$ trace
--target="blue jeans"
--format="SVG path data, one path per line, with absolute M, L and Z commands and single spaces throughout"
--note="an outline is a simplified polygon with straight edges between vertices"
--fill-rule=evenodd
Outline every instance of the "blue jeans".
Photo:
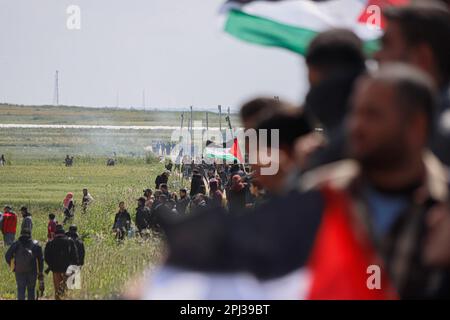
M 10 246 L 14 243 L 15 239 L 15 233 L 5 233 L 3 236 L 4 240 L 4 244 L 8 246 Z
M 16 278 L 17 290 L 17 296 L 18 300 L 25 300 L 26 291 L 27 293 L 28 300 L 35 300 L 35 291 L 37 278 L 37 274 L 35 272 L 32 272 L 28 273 L 15 273 Z

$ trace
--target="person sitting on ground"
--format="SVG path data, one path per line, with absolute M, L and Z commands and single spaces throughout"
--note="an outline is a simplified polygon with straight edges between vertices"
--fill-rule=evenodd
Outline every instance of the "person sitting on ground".
M 119 211 L 116 213 L 113 226 L 113 231 L 114 231 L 116 235 L 116 239 L 120 241 L 124 239 L 129 230 L 131 226 L 131 217 L 125 207 L 125 204 L 122 200 L 119 204 Z
M 4 212 L 2 218 L 2 231 L 4 240 L 4 244 L 8 246 L 12 245 L 15 240 L 16 231 L 17 225 L 17 216 L 13 211 L 11 206 L 7 205 L 4 208 Z
M 87 208 L 94 200 L 94 199 L 88 191 L 87 187 L 86 189 L 85 187 L 83 190 L 82 205 L 81 203 L 82 207 L 82 212 L 83 214 L 86 213 Z
M 20 209 L 20 211 L 22 215 L 23 218 L 21 226 L 21 230 L 26 229 L 30 230 L 31 234 L 32 233 L 33 227 L 33 225 L 31 213 L 29 213 L 27 207 L 23 206 Z
M 52 270 L 54 287 L 55 297 L 56 300 L 61 300 L 64 296 L 67 288 L 66 283 L 67 279 L 66 272 L 70 265 L 78 265 L 79 261 L 77 249 L 75 242 L 68 237 L 67 236 L 62 225 L 57 225 L 54 239 L 48 242 L 45 248 L 44 253 L 45 262 L 47 263 L 49 272 Z
M 85 255 L 85 249 L 84 244 L 82 240 L 79 236 L 77 232 L 77 230 L 78 230 L 76 225 L 70 225 L 69 230 L 66 234 L 69 238 L 73 240 L 76 246 L 78 255 L 78 261 L 76 265 L 81 267 L 84 265 Z
M 48 217 L 49 219 L 47 229 L 47 235 L 48 241 L 53 240 L 56 231 L 56 227 L 58 223 L 56 220 L 56 218 L 55 214 L 50 213 Z
M 43 274 L 44 262 L 42 249 L 38 242 L 32 239 L 30 230 L 24 227 L 21 232 L 21 235 L 18 240 L 11 245 L 6 252 L 5 257 L 7 264 L 11 265 L 13 260 L 14 262 L 13 270 L 15 273 L 17 288 L 17 299 L 23 301 L 27 295 L 28 300 L 35 300 L 35 290 L 37 279 L 41 281 L 43 280 Z
M 63 224 L 66 224 L 69 220 L 73 219 L 74 215 L 75 208 L 73 198 L 73 193 L 69 191 L 63 201 L 64 217 Z

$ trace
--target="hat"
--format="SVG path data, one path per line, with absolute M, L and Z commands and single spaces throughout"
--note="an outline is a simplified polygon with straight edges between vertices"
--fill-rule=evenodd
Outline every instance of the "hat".
M 55 234 L 65 234 L 65 231 L 62 225 L 58 224 L 56 227 Z

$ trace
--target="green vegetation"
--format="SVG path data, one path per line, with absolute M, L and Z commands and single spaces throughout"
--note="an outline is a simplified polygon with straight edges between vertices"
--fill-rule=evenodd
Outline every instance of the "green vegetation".
M 44 245 L 47 238 L 48 213 L 56 213 L 58 222 L 63 220 L 62 201 L 67 192 L 74 192 L 75 203 L 78 207 L 74 222 L 78 227 L 86 246 L 86 263 L 82 270 L 82 289 L 70 291 L 68 297 L 74 299 L 87 299 L 110 298 L 120 294 L 128 280 L 160 260 L 162 249 L 161 239 L 154 237 L 146 242 L 138 238 L 129 239 L 120 245 L 115 242 L 111 229 L 119 200 L 124 200 L 134 221 L 136 202 L 145 187 L 152 187 L 155 176 L 163 170 L 163 165 L 156 160 L 146 163 L 146 159 L 119 159 L 119 163 L 113 167 L 107 167 L 102 159 L 84 158 L 76 162 L 73 167 L 65 167 L 62 163 L 51 160 L 27 161 L 9 166 L 0 167 L 0 179 L 3 186 L 0 190 L 0 205 L 11 204 L 17 212 L 21 205 L 26 205 L 32 214 L 34 226 L 33 237 Z M 3 265 L 0 269 L 0 299 L 14 299 L 16 294 L 15 277 L 4 261 L 5 248 L 0 245 L 0 253 Z M 95 200 L 84 216 L 79 209 L 83 187 L 87 187 Z M 45 277 L 46 286 L 45 298 L 53 298 L 53 287 L 51 273 Z M 174 189 L 181 185 L 176 178 L 171 177 L 169 186 Z M 21 216 L 18 223 L 17 236 L 20 231 Z
M 43 124 L 93 125 L 140 125 L 149 126 L 153 125 L 164 126 L 179 126 L 182 112 L 178 111 L 146 110 L 136 110 L 113 108 L 93 108 L 79 107 L 57 106 L 22 106 L 16 105 L 0 104 L 0 123 Z M 219 126 L 219 114 L 214 112 L 209 112 L 208 121 L 210 127 Z M 194 121 L 198 120 L 205 121 L 205 111 L 195 111 L 194 107 L 193 118 Z M 230 120 L 234 126 L 239 125 L 239 118 L 237 114 L 231 114 Z M 189 107 L 186 107 L 186 112 L 184 112 L 184 125 L 187 126 L 189 117 Z M 225 116 L 226 109 L 223 107 L 222 126 L 226 127 Z

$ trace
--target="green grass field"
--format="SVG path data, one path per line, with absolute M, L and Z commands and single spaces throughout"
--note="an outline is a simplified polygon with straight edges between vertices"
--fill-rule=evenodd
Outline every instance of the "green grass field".
M 46 240 L 47 217 L 50 212 L 56 213 L 58 221 L 63 221 L 61 202 L 67 192 L 74 192 L 75 202 L 80 204 L 83 187 L 87 186 L 95 201 L 84 216 L 79 210 L 75 215 L 75 221 L 86 244 L 86 264 L 82 271 L 82 289 L 70 291 L 68 298 L 76 299 L 111 298 L 119 294 L 128 280 L 159 261 L 162 250 L 161 240 L 155 237 L 148 241 L 143 242 L 136 238 L 127 240 L 124 244 L 118 245 L 114 240 L 111 231 L 114 215 L 117 211 L 118 202 L 124 199 L 134 221 L 136 199 L 142 194 L 143 187 L 152 187 L 156 175 L 163 170 L 163 165 L 157 161 L 149 164 L 142 159 L 121 159 L 115 167 L 106 167 L 104 163 L 95 159 L 86 159 L 72 167 L 66 168 L 63 164 L 52 161 L 42 161 L 29 164 L 25 163 L 10 166 L 0 167 L 0 204 L 11 204 L 17 212 L 21 205 L 27 205 L 32 214 L 34 226 L 33 237 L 44 245 Z M 15 298 L 16 291 L 14 275 L 4 261 L 5 248 L 0 246 L 3 265 L 0 269 L 0 299 L 8 299 Z M 45 298 L 53 298 L 53 290 L 50 273 L 46 278 Z M 169 184 L 171 188 L 178 188 L 181 183 L 172 177 Z M 20 230 L 21 218 L 17 226 Z
M 79 107 L 57 106 L 25 106 L 2 104 L 0 102 L 0 123 L 42 124 L 103 125 L 143 125 L 147 126 L 156 125 L 160 125 L 179 126 L 182 112 L 178 111 L 150 110 L 136 110 L 112 108 L 91 108 Z M 208 121 L 211 127 L 219 127 L 219 114 L 214 112 L 209 112 Z M 193 121 L 200 120 L 205 121 L 206 116 L 204 111 L 196 111 L 194 106 Z M 230 117 L 233 126 L 239 126 L 239 118 L 237 114 L 231 114 Z M 190 116 L 189 111 L 189 107 L 186 107 L 186 112 L 184 112 L 184 126 L 187 126 L 188 120 Z M 225 117 L 226 110 L 223 106 L 222 123 L 223 127 L 226 128 Z

